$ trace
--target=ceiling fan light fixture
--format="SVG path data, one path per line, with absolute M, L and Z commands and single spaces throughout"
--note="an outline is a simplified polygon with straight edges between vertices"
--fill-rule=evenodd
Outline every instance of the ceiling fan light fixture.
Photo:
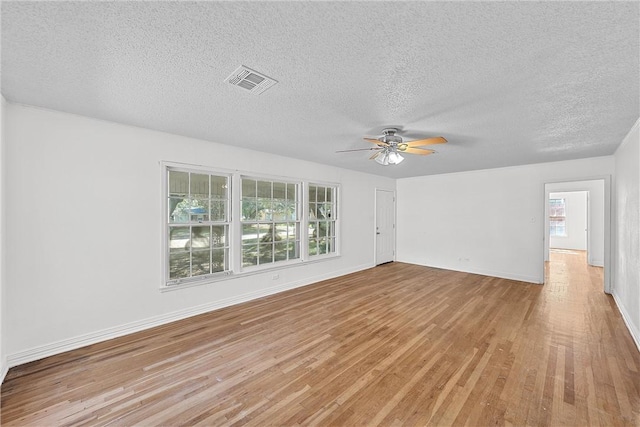
M 389 153 L 389 163 L 392 164 L 397 164 L 401 163 L 404 159 L 405 158 L 398 153 L 393 151 Z
M 379 156 L 375 157 L 375 161 L 383 166 L 394 165 L 401 163 L 405 159 L 400 154 L 394 151 L 386 150 Z

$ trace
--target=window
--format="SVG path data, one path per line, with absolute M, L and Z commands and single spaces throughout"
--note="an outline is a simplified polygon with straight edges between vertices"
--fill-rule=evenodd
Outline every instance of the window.
M 192 166 L 175 163 L 163 163 L 163 222 L 164 232 L 163 287 L 167 289 L 212 282 L 230 276 L 237 276 L 308 261 L 324 260 L 338 255 L 338 184 L 309 183 L 301 180 L 247 175 L 236 172 L 225 172 L 198 166 Z
M 300 258 L 300 230 L 299 183 L 284 182 L 242 177 L 241 191 L 242 207 L 241 220 L 242 234 L 241 238 L 242 268 L 271 264 Z
M 337 187 L 309 184 L 308 189 L 308 252 L 310 257 L 328 254 L 336 254 L 336 236 L 337 204 L 336 199 Z
M 199 172 L 167 168 L 167 208 L 166 217 L 167 249 L 166 276 L 168 284 L 178 283 L 182 281 L 229 271 L 229 227 L 230 223 L 229 212 L 229 177 Z
M 550 236 L 555 237 L 567 237 L 566 228 L 566 212 L 565 199 L 561 198 L 556 199 L 549 199 L 549 218 Z

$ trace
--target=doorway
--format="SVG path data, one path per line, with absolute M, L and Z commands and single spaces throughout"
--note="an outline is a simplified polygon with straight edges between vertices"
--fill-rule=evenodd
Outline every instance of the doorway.
M 550 249 L 555 247 L 555 251 L 586 251 L 585 259 L 588 265 L 604 268 L 603 291 L 610 294 L 610 243 L 611 239 L 610 210 L 611 203 L 610 186 L 610 176 L 602 178 L 574 181 L 546 183 L 544 192 L 545 198 L 544 257 L 544 261 L 548 262 L 550 258 Z
M 393 191 L 376 189 L 375 206 L 375 263 L 377 265 L 394 261 L 395 253 L 395 194 Z

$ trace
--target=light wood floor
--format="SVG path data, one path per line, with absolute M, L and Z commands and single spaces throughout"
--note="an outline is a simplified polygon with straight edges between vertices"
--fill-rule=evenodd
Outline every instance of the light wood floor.
M 611 298 L 602 292 L 602 269 L 586 266 L 584 253 L 553 253 L 545 286 L 397 263 L 390 264 L 189 319 L 13 368 L 2 386 L 2 425 L 283 425 L 385 426 L 410 425 L 530 425 L 535 426 L 640 425 L 640 356 Z

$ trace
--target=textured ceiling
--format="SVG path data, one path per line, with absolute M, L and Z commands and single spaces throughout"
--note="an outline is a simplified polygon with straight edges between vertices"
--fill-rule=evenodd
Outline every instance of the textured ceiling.
M 612 154 L 639 116 L 640 2 L 157 2 L 2 2 L 2 93 L 8 101 L 33 105 L 397 178 Z M 411 139 L 442 135 L 451 142 L 437 147 L 438 154 L 422 157 L 408 155 L 401 165 L 384 167 L 368 159 L 370 152 L 334 153 L 338 150 L 370 147 L 361 139 L 391 125 L 400 126 Z M 257 96 L 223 81 L 241 63 L 279 81 L 278 85 Z

